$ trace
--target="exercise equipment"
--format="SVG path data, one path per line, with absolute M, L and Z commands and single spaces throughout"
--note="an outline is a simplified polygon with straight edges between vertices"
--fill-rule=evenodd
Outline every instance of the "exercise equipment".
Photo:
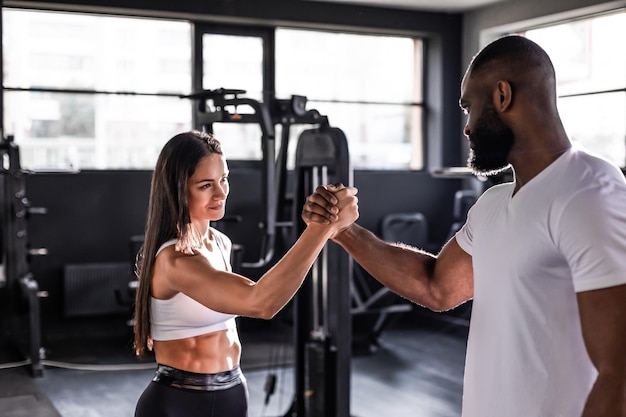
M 327 118 L 315 110 L 306 110 L 306 97 L 295 95 L 288 99 L 272 99 L 268 104 L 244 96 L 245 90 L 219 88 L 215 90 L 206 90 L 183 97 L 198 101 L 194 113 L 194 124 L 205 131 L 213 133 L 215 123 L 249 123 L 258 124 L 261 130 L 262 164 L 262 182 L 261 186 L 263 219 L 258 225 L 263 238 L 258 260 L 251 262 L 242 262 L 241 266 L 245 268 L 260 268 L 269 264 L 275 254 L 277 228 L 293 228 L 293 223 L 284 210 L 290 203 L 286 188 L 287 166 L 287 156 L 290 139 L 290 127 L 295 124 L 313 125 L 327 122 Z M 275 126 L 281 124 L 281 145 L 277 157 Z M 251 113 L 239 112 L 243 109 L 252 109 Z M 230 220 L 227 215 L 226 221 Z
M 206 90 L 183 97 L 198 101 L 193 114 L 194 125 L 200 126 L 202 130 L 213 133 L 213 123 L 253 123 L 258 124 L 261 130 L 261 142 L 263 159 L 262 164 L 262 176 L 261 193 L 263 201 L 263 220 L 258 224 L 262 232 L 261 252 L 257 261 L 242 264 L 243 267 L 257 268 L 268 264 L 272 258 L 274 254 L 276 223 L 276 194 L 274 186 L 275 170 L 275 131 L 268 107 L 261 102 L 240 95 L 245 94 L 245 90 L 227 89 L 220 88 L 216 90 Z M 236 110 L 242 107 L 248 107 L 252 109 L 253 113 L 241 113 Z
M 4 313 L 8 316 L 7 324 L 10 329 L 11 337 L 16 346 L 27 358 L 29 362 L 31 374 L 38 377 L 43 375 L 40 312 L 39 298 L 47 296 L 46 291 L 41 291 L 28 266 L 30 256 L 47 255 L 46 248 L 31 248 L 28 240 L 27 223 L 30 214 L 46 214 L 46 208 L 32 207 L 26 196 L 25 183 L 25 175 L 33 172 L 23 171 L 20 164 L 19 147 L 15 144 L 12 136 L 0 139 L 1 206 L 2 222 L 0 227 L 2 232 L 2 269 L 5 275 L 0 278 L 0 286 L 7 300 Z
M 327 117 L 314 110 L 306 110 L 306 97 L 295 95 L 285 100 L 271 99 L 267 104 L 243 97 L 244 90 L 217 89 L 199 92 L 188 97 L 198 101 L 194 118 L 196 125 L 211 133 L 215 123 L 256 123 L 260 126 L 263 156 L 262 175 L 264 221 L 260 226 L 265 240 L 258 261 L 241 264 L 245 267 L 262 267 L 272 260 L 277 242 L 277 229 L 281 229 L 286 245 L 290 245 L 305 227 L 300 219 L 300 210 L 306 198 L 319 185 L 338 182 L 352 186 L 352 174 L 346 138 L 342 131 L 329 125 Z M 295 349 L 295 398 L 286 416 L 319 417 L 349 416 L 351 339 L 351 295 L 352 261 L 348 254 L 333 243 L 328 243 L 313 266 L 309 276 L 294 299 Z M 297 143 L 292 198 L 287 187 L 287 158 L 290 141 L 291 127 L 297 124 L 318 126 L 301 133 Z M 276 383 L 275 375 L 268 375 L 266 390 L 268 400 Z M 281 147 L 276 155 L 275 125 L 281 125 Z M 239 109 L 244 106 L 252 109 L 252 113 L 240 113 Z
M 333 242 L 328 242 L 314 264 L 307 279 L 295 297 L 295 331 L 296 353 L 295 376 L 295 403 L 286 416 L 311 417 L 342 417 L 350 415 L 350 386 L 352 326 L 351 301 L 352 258 L 341 248 Z M 347 186 L 353 186 L 353 175 L 346 138 L 341 130 L 324 124 L 317 129 L 307 130 L 300 135 L 296 151 L 294 218 L 301 218 L 299 208 L 303 206 L 306 199 L 318 186 L 333 183 L 341 183 Z M 304 224 L 300 219 L 297 228 L 299 233 L 303 232 Z
M 258 261 L 250 263 L 241 262 L 243 267 L 263 267 L 271 261 L 278 243 L 284 243 L 286 247 L 293 243 L 304 227 L 300 217 L 300 211 L 306 199 L 318 185 L 340 182 L 352 186 L 353 176 L 346 137 L 340 129 L 330 126 L 328 119 L 317 111 L 306 109 L 307 98 L 295 95 L 286 100 L 272 99 L 267 104 L 243 97 L 244 90 L 219 89 L 203 91 L 186 97 L 199 101 L 194 114 L 195 125 L 211 133 L 215 123 L 255 123 L 260 126 L 263 157 L 262 163 L 263 221 L 259 226 L 264 237 Z M 359 287 L 351 257 L 331 241 L 324 249 L 294 300 L 295 348 L 295 397 L 286 417 L 349 416 L 350 402 L 350 362 L 352 351 L 352 319 L 358 316 L 376 317 L 376 322 L 370 332 L 376 340 L 392 314 L 411 310 L 409 303 L 389 303 L 389 293 L 385 288 L 371 294 Z M 297 124 L 318 125 L 301 133 L 297 144 L 292 197 L 287 186 L 287 157 L 290 144 L 290 127 Z M 267 400 L 274 390 L 275 375 L 269 375 L 266 386 Z M 281 124 L 281 147 L 276 154 L 275 127 Z M 240 113 L 242 107 L 252 109 L 251 113 Z M 286 242 L 277 242 L 277 235 L 283 237 Z

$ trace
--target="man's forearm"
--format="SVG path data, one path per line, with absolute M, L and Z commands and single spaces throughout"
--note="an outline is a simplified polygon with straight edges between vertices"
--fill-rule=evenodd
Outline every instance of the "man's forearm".
M 623 377 L 611 377 L 607 375 L 600 374 L 597 379 L 588 397 L 583 413 L 581 417 L 626 417 L 626 383 Z
M 385 242 L 363 227 L 354 224 L 335 237 L 334 241 L 340 245 L 364 268 L 375 278 L 394 292 L 417 303 L 430 306 L 430 282 L 434 268 L 435 256 L 414 248 L 393 243 Z
M 471 257 L 459 247 L 455 239 L 450 240 L 436 256 L 420 249 L 397 243 L 384 242 L 366 229 L 354 224 L 333 239 L 375 278 L 394 292 L 416 303 L 436 311 L 449 310 L 473 297 L 473 274 Z

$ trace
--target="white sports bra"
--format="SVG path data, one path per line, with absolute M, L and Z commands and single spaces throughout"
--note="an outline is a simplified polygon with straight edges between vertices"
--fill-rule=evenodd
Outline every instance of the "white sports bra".
M 179 293 L 169 299 L 163 300 L 151 297 L 151 318 L 150 322 L 152 339 L 161 341 L 187 338 L 227 329 L 236 328 L 235 315 L 221 313 L 208 308 L 183 293 Z M 231 272 L 231 266 L 225 254 L 225 246 L 220 233 L 211 228 L 218 249 L 221 253 L 224 260 L 224 269 Z M 157 256 L 165 248 L 176 243 L 176 238 L 164 243 L 157 252 Z

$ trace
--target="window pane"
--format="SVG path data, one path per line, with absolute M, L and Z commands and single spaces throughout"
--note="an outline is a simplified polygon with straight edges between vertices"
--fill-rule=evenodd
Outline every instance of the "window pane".
M 255 124 L 241 123 L 213 123 L 213 133 L 222 145 L 223 151 L 227 159 L 236 160 L 262 160 L 262 148 L 261 137 L 262 133 L 259 125 Z
M 557 78 L 558 106 L 565 128 L 573 141 L 581 142 L 590 150 L 606 157 L 622 167 L 626 166 L 626 77 L 626 50 L 618 42 L 626 38 L 626 13 L 621 12 L 591 17 L 575 21 L 558 24 L 526 31 L 525 35 L 539 44 L 546 50 L 554 64 Z
M 416 76 L 415 53 L 416 43 L 421 43 L 411 38 L 361 35 L 285 29 L 276 29 L 276 91 L 278 97 L 288 97 L 294 94 L 307 96 L 311 100 L 378 101 L 399 103 L 421 101 L 421 91 L 415 91 L 415 87 L 420 86 L 421 82 Z
M 153 169 L 160 149 L 169 138 L 182 131 L 191 129 L 191 105 L 189 101 L 177 98 L 150 96 L 98 95 L 25 92 L 5 92 L 5 125 L 7 133 L 13 133 L 20 148 L 22 166 L 31 169 L 104 169 L 127 168 Z
M 191 86 L 191 26 L 184 22 L 157 20 L 5 9 L 3 22 L 4 60 L 4 86 L 8 88 L 40 88 L 86 90 L 84 94 L 4 90 L 5 132 L 14 135 L 16 143 L 21 147 L 22 166 L 32 169 L 101 169 L 130 168 L 153 169 L 159 151 L 165 141 L 175 134 L 191 128 L 191 103 L 175 96 L 149 94 L 188 94 Z M 92 93 L 92 89 L 103 92 L 130 92 L 128 95 Z
M 329 115 L 330 125 L 340 127 L 345 133 L 349 143 L 349 150 L 353 168 L 362 169 L 422 169 L 422 152 L 421 143 L 417 141 L 412 142 L 407 138 L 415 138 L 419 137 L 417 130 L 421 132 L 421 107 L 401 105 L 322 103 L 310 102 L 308 107 L 318 109 L 322 115 Z
M 559 110 L 568 133 L 573 141 L 580 142 L 587 148 L 607 158 L 621 167 L 626 167 L 626 92 L 613 93 L 563 98 L 559 100 Z
M 542 46 L 549 55 L 555 67 L 558 85 L 558 94 L 563 95 L 622 88 L 626 88 L 626 50 L 618 40 L 626 39 L 626 12 L 590 18 L 527 31 L 525 35 Z
M 3 10 L 4 70 L 4 86 L 26 88 L 37 87 L 156 93 L 162 92 L 188 94 L 191 87 L 191 32 L 189 24 L 182 22 L 47 12 L 12 10 Z
M 246 90 L 246 97 L 262 100 L 263 86 L 263 41 L 261 37 L 206 34 L 202 35 L 203 50 L 203 68 L 202 89 L 211 90 L 221 88 Z
M 315 108 L 328 117 L 332 125 L 344 130 L 348 139 L 352 161 L 355 168 L 372 169 L 421 169 L 423 165 L 422 150 L 421 105 L 408 103 L 422 103 L 422 44 L 420 40 L 406 37 L 378 36 L 285 29 L 276 29 L 276 95 L 280 98 L 287 98 L 293 95 L 303 95 L 309 99 L 309 108 Z

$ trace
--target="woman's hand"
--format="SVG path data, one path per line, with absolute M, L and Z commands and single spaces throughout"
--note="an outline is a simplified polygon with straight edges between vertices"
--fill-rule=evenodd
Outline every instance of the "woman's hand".
M 359 191 L 354 187 L 345 187 L 342 183 L 337 185 L 319 186 L 312 195 L 308 197 L 304 205 L 302 213 L 302 219 L 307 225 L 318 224 L 327 225 L 333 229 L 332 238 L 344 230 L 357 220 L 359 216 L 358 207 L 358 199 L 356 195 Z

